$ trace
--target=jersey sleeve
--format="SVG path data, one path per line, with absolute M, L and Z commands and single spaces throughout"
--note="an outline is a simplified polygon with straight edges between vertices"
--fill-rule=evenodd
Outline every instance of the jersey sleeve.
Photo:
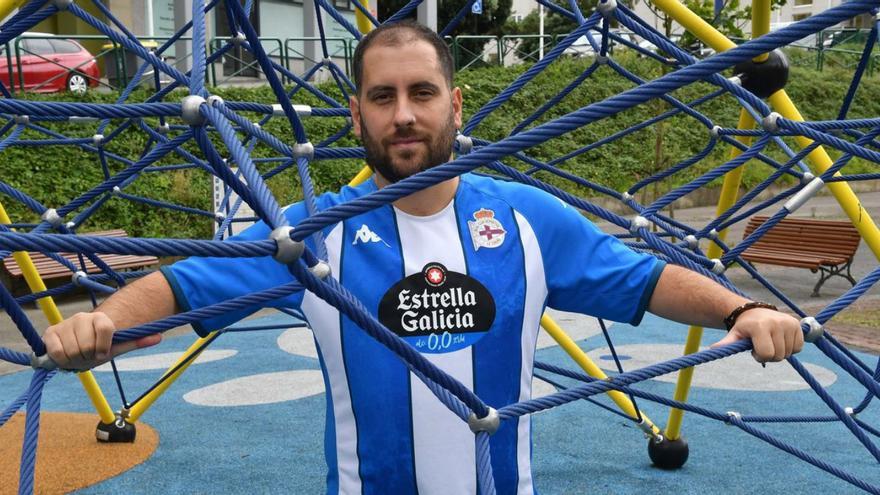
M 188 311 L 202 308 L 241 296 L 296 281 L 289 271 L 270 256 L 248 258 L 191 257 L 160 269 L 172 290 L 177 303 L 181 310 Z M 299 308 L 304 293 L 300 290 L 286 297 L 212 317 L 193 324 L 196 333 L 203 337 L 212 331 L 223 328 L 247 316 L 264 307 L 276 307 Z M 227 242 L 266 240 L 271 231 L 265 223 L 258 222 L 241 233 L 227 240 Z M 285 213 L 292 225 L 306 214 L 301 204 L 290 206 Z
M 550 195 L 537 190 L 526 209 L 532 211 L 527 216 L 538 240 L 543 260 L 548 291 L 548 306 L 559 310 L 584 313 L 598 317 L 637 325 L 643 317 L 665 263 L 650 255 L 633 251 L 615 237 L 603 232 L 573 207 Z

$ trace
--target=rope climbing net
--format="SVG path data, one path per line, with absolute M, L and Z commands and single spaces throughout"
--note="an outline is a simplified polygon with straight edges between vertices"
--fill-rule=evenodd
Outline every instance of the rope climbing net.
M 847 118 L 878 37 L 876 21 L 836 120 L 804 121 L 789 112 L 776 113 L 764 99 L 781 88 L 771 87 L 749 65 L 751 60 L 860 14 L 877 15 L 879 0 L 854 0 L 701 61 L 668 40 L 623 5 L 606 0 L 588 17 L 571 1 L 568 10 L 548 0 L 539 3 L 572 21 L 575 30 L 471 117 L 456 140 L 456 159 L 345 204 L 319 211 L 310 175 L 316 163 L 337 158 L 363 159 L 364 149 L 337 145 L 350 129 L 350 123 L 314 145 L 303 124 L 303 118 L 350 117 L 345 101 L 354 88 L 344 71 L 331 59 L 323 42 L 324 59 L 300 77 L 268 56 L 248 18 L 252 3 L 193 0 L 192 21 L 156 50 L 148 50 L 97 0 L 93 3 L 109 21 L 104 22 L 70 0 L 31 0 L 0 27 L 0 44 L 8 42 L 40 22 L 63 11 L 72 14 L 141 59 L 139 70 L 114 104 L 27 101 L 16 98 L 0 84 L 1 151 L 15 147 L 73 146 L 97 157 L 105 177 L 66 204 L 48 206 L 0 178 L 0 194 L 42 218 L 39 223 L 0 225 L 0 260 L 20 251 L 40 252 L 71 270 L 72 283 L 19 297 L 0 285 L 0 304 L 31 348 L 31 354 L 0 347 L 0 360 L 35 368 L 30 387 L 8 404 L 0 417 L 1 425 L 23 406 L 27 410 L 18 492 L 32 494 L 43 385 L 55 374 L 38 331 L 22 309 L 23 305 L 82 287 L 91 293 L 110 293 L 144 272 L 117 273 L 96 253 L 167 256 L 274 257 L 292 273 L 294 282 L 115 333 L 114 342 L 127 341 L 239 309 L 264 304 L 305 288 L 329 303 L 401 358 L 451 411 L 470 424 L 476 436 L 478 481 L 482 493 L 495 493 L 488 442 L 496 423 L 612 391 L 726 422 L 871 493 L 880 493 L 879 488 L 755 427 L 762 422 L 840 421 L 878 462 L 880 454 L 874 439 L 880 432 L 857 417 L 880 392 L 880 365 L 871 365 L 845 348 L 822 326 L 868 291 L 880 277 L 880 266 L 872 270 L 843 295 L 811 317 L 740 256 L 771 229 L 825 187 L 836 194 L 852 182 L 880 179 L 880 173 L 846 174 L 846 167 L 854 158 L 880 165 L 880 118 Z M 327 274 L 321 229 L 477 168 L 540 188 L 576 207 L 627 232 L 621 236 L 629 246 L 706 275 L 735 292 L 742 293 L 725 275 L 726 268 L 737 263 L 801 318 L 805 339 L 864 387 L 866 396 L 856 408 L 843 408 L 793 356 L 787 362 L 827 405 L 828 417 L 766 417 L 714 411 L 635 389 L 638 382 L 750 350 L 749 341 L 700 352 L 636 370 L 620 372 L 606 380 L 539 362 L 538 370 L 583 382 L 541 398 L 492 409 L 463 384 L 450 377 L 381 324 L 345 288 Z M 566 172 L 566 162 L 653 125 L 683 115 L 705 129 L 706 144 L 700 152 L 620 192 Z M 76 233 L 104 204 L 123 200 L 210 217 L 218 226 L 214 239 L 113 238 Z M 584 34 L 597 52 L 594 62 L 553 98 L 499 140 L 480 139 L 477 129 L 490 115 L 543 72 Z M 735 170 L 751 160 L 768 166 L 767 177 L 701 227 L 685 225 L 663 212 L 676 201 Z M 226 189 L 222 213 L 141 197 L 126 190 L 146 174 L 184 168 L 202 170 L 222 181 Z M 222 100 L 205 86 L 207 68 L 235 47 L 252 52 L 277 100 L 276 105 Z M 669 111 L 547 161 L 530 156 L 529 149 L 652 100 L 663 100 Z M 634 87 L 554 119 L 547 113 L 598 70 L 611 70 L 632 83 Z M 721 145 L 734 149 L 733 158 L 645 205 L 637 201 L 637 193 L 701 162 Z M 289 225 L 265 180 L 289 170 L 297 174 L 309 216 L 297 225 Z M 668 66 L 666 74 L 648 82 L 616 61 L 607 48 L 612 40 Z M 243 202 L 273 231 L 271 239 L 221 243 Z M 735 98 L 759 127 L 722 126 L 697 110 L 701 105 L 720 97 Z M 222 6 L 235 36 L 209 56 L 206 51 L 205 13 Z M 554 175 L 607 197 L 632 213 L 627 217 L 537 179 L 537 173 Z M 734 248 L 727 245 L 719 233 L 767 208 L 775 213 Z M 194 47 L 191 71 L 183 72 L 165 62 L 163 53 L 188 34 Z M 114 139 L 132 129 L 148 136 L 144 149 L 135 159 L 113 151 Z M 327 15 L 359 39 L 360 32 L 326 0 L 315 0 L 322 39 L 326 39 L 323 20 Z M 342 96 L 338 101 L 307 81 L 322 68 L 331 76 Z M 146 71 L 153 70 L 157 91 L 141 103 L 129 99 Z M 865 239 L 880 239 L 871 218 L 859 207 L 850 215 Z M 693 101 L 682 101 L 672 94 L 697 81 L 711 85 L 713 91 Z M 69 137 L 50 128 L 52 122 L 79 123 L 94 132 L 89 137 Z M 295 143 L 291 145 L 263 129 L 271 119 L 282 119 L 290 126 Z M 262 172 L 251 152 L 257 144 L 275 151 L 277 166 Z M 614 21 L 657 47 L 650 51 L 609 29 Z M 385 22 L 395 22 L 414 13 L 421 0 L 414 0 Z M 323 106 L 294 104 L 300 91 L 310 92 Z M 471 0 L 441 32 L 449 34 L 471 9 Z M 768 200 L 757 199 L 777 184 L 789 184 Z M 373 25 L 378 23 L 358 0 L 351 2 Z M 156 165 L 174 154 L 184 160 L 184 164 Z M 645 419 L 637 412 L 621 415 L 644 426 Z M 86 274 L 86 260 L 101 269 L 101 274 Z M 728 78 L 721 73 L 736 65 L 738 75 Z M 649 436 L 663 438 L 655 427 L 646 427 Z M 315 235 L 314 251 L 302 242 Z M 76 263 L 58 253 L 77 253 Z M 25 139 L 26 132 L 40 135 L 40 139 Z M 222 330 L 201 344 L 204 349 Z M 242 114 L 261 116 L 256 123 Z M 834 161 L 824 150 L 836 149 Z

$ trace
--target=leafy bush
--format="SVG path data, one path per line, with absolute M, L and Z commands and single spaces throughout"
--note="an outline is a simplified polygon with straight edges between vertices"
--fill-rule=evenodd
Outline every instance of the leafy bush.
M 698 153 L 709 142 L 709 129 L 691 117 L 678 115 L 661 126 L 651 126 L 558 164 L 560 169 L 618 191 L 624 191 L 638 181 Z M 106 176 L 98 156 L 71 145 L 12 145 L 3 150 L 0 178 L 51 208 L 65 204 L 101 183 Z M 209 237 L 212 225 L 211 218 L 173 211 L 113 197 L 82 227 L 82 231 L 122 227 L 135 236 L 166 237 Z M 472 135 L 492 141 L 501 140 L 543 103 L 549 101 L 588 67 L 592 59 L 573 59 L 554 63 L 477 126 Z M 170 171 L 146 171 L 123 191 L 127 193 L 209 211 L 212 207 L 212 177 L 201 168 Z M 793 67 L 787 90 L 807 120 L 836 119 L 851 76 L 847 71 L 826 70 L 820 73 L 805 68 Z M 597 121 L 526 151 L 529 156 L 547 162 L 644 121 L 671 108 L 666 102 L 655 100 Z M 529 127 L 534 126 L 635 87 L 605 65 Z M 526 65 L 509 68 L 493 67 L 461 72 L 456 79 L 465 96 L 465 121 L 527 69 Z M 337 190 L 363 166 L 359 160 L 328 160 L 313 163 L 310 173 L 318 191 Z M 729 159 L 730 146 L 720 144 L 706 159 L 648 189 L 646 201 L 688 181 Z M 135 161 L 150 144 L 145 131 L 132 126 L 105 144 L 106 151 Z M 852 117 L 876 117 L 880 112 L 880 81 L 877 77 L 865 78 L 848 115 Z M 698 110 L 720 126 L 735 127 L 740 113 L 738 103 L 727 95 L 700 106 Z M 284 203 L 300 199 L 300 182 L 293 167 L 267 180 L 272 192 Z M 268 87 L 250 88 L 225 88 L 213 90 L 227 101 L 271 103 L 277 101 Z M 307 135 L 315 145 L 345 126 L 345 118 L 304 118 Z M 662 74 L 659 65 L 622 50 L 614 59 L 644 79 L 652 79 Z M 98 126 L 41 121 L 43 127 L 64 136 L 90 139 Z M 274 117 L 262 127 L 288 145 L 295 143 L 292 130 L 284 118 Z M 15 222 L 34 222 L 38 218 L 16 200 L 3 196 L 1 200 Z M 706 83 L 698 83 L 682 88 L 671 96 L 688 103 L 714 90 Z M 571 183 L 547 172 L 538 172 L 538 177 L 580 195 L 596 195 L 589 188 Z M 746 167 L 745 186 L 755 185 L 770 173 L 770 167 L 754 160 Z M 845 170 L 851 173 L 877 171 L 877 164 L 854 159 Z M 261 142 L 251 150 L 255 159 L 275 158 L 279 154 Z M 297 92 L 292 101 L 326 108 L 326 104 L 304 91 Z M 83 101 L 111 103 L 119 96 L 115 94 L 90 93 Z M 180 155 L 169 154 L 156 165 L 172 165 L 187 162 Z M 71 95 L 27 96 L 31 99 L 69 102 Z M 44 134 L 27 129 L 19 140 L 45 139 Z M 107 159 L 107 173 L 123 171 L 126 165 Z M 358 146 L 350 132 L 333 146 Z M 264 174 L 278 166 L 279 162 L 257 163 Z M 506 163 L 526 171 L 528 165 L 508 157 Z M 339 95 L 331 84 L 320 88 L 339 101 Z M 783 153 L 774 146 L 765 151 L 771 156 L 782 160 Z M 124 121 L 113 120 L 103 134 L 108 135 Z M 211 138 L 223 155 L 225 148 L 217 135 Z M 187 143 L 185 150 L 201 156 L 194 143 Z M 183 91 L 170 96 L 165 101 L 177 101 L 185 95 Z M 137 92 L 131 101 L 141 101 L 150 95 Z M 158 126 L 158 119 L 144 119 L 144 125 Z M 260 120 L 257 114 L 243 114 L 253 121 Z M 181 123 L 176 119 L 169 119 L 172 125 Z M 171 136 L 182 131 L 173 128 Z

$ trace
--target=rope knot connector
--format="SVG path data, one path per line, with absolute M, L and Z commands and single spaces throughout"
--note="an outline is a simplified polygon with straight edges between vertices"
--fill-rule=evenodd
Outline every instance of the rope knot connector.
M 41 219 L 49 223 L 52 227 L 57 228 L 62 225 L 63 221 L 62 217 L 58 214 L 57 210 L 53 208 L 49 208 L 41 215 Z
M 471 413 L 468 418 L 468 425 L 472 432 L 476 433 L 483 432 L 487 432 L 490 436 L 500 427 L 500 418 L 497 412 L 494 408 L 489 407 L 487 415 L 479 419 L 475 413 Z
M 762 119 L 761 124 L 763 129 L 768 132 L 772 134 L 776 134 L 780 131 L 780 127 L 778 121 L 782 116 L 776 112 L 772 112 Z
M 295 143 L 292 148 L 292 154 L 294 159 L 305 158 L 309 161 L 312 161 L 314 157 L 314 145 L 310 142 L 306 142 L 304 143 Z
M 276 242 L 276 251 L 273 257 L 278 262 L 286 265 L 297 261 L 301 256 L 304 251 L 304 243 L 301 241 L 295 241 L 290 237 L 294 229 L 290 226 L 282 226 L 273 230 L 268 237 Z
M 600 0 L 597 6 L 597 10 L 605 17 L 608 18 L 613 16 L 613 12 L 617 9 L 617 0 Z
M 331 269 L 330 264 L 324 261 L 320 261 L 311 267 L 309 269 L 312 274 L 319 279 L 323 280 L 327 278 L 331 273 Z
M 636 234 L 640 229 L 644 228 L 648 228 L 651 226 L 651 222 L 646 218 L 642 216 L 635 216 L 631 222 L 630 227 L 630 233 Z
M 86 272 L 79 270 L 81 271 L 77 271 L 72 275 L 71 279 L 73 284 L 77 286 L 81 286 L 82 284 L 82 280 L 88 278 L 88 274 Z
M 59 10 L 62 11 L 67 10 L 69 7 L 73 2 L 73 0 L 52 0 L 51 4 Z
M 806 317 L 800 320 L 801 326 L 806 325 L 810 328 L 809 329 L 804 337 L 805 342 L 814 343 L 821 338 L 824 334 L 824 329 L 822 325 L 813 317 Z
M 205 117 L 201 115 L 200 110 L 202 104 L 206 103 L 206 99 L 198 95 L 188 95 L 181 100 L 181 119 L 187 124 L 193 126 L 199 126 L 203 125 L 205 121 Z
M 458 133 L 455 138 L 459 146 L 458 150 L 459 154 L 463 155 L 467 154 L 471 152 L 473 148 L 473 139 L 469 136 Z

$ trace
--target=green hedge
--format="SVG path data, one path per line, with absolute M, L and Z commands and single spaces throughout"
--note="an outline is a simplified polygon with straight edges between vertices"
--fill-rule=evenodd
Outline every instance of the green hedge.
M 691 117 L 677 116 L 659 127 L 654 126 L 561 164 L 565 170 L 621 192 L 656 170 L 666 169 L 700 151 L 710 139 L 706 128 Z M 1 152 L 0 179 L 26 192 L 47 206 L 61 206 L 104 180 L 99 158 L 74 146 L 11 146 Z M 83 231 L 119 227 L 137 236 L 178 237 L 204 237 L 210 235 L 211 221 L 207 218 L 112 198 L 84 226 Z M 592 59 L 570 59 L 555 63 L 477 126 L 474 136 L 494 141 L 504 138 L 515 126 L 587 68 Z M 787 90 L 805 118 L 816 120 L 835 119 L 852 75 L 827 69 L 820 73 L 808 69 L 793 67 Z M 208 210 L 211 206 L 211 179 L 205 171 L 196 169 L 144 174 L 124 192 Z M 548 161 L 670 109 L 663 101 L 652 101 L 526 150 L 533 157 Z M 494 67 L 463 71 L 456 79 L 464 94 L 466 120 L 526 69 L 526 65 L 512 68 Z M 634 87 L 633 83 L 614 73 L 610 67 L 602 67 L 538 121 L 536 125 Z M 346 183 L 362 166 L 356 160 L 334 160 L 315 163 L 310 171 L 319 191 L 335 190 Z M 726 161 L 730 146 L 718 145 L 708 158 L 645 192 L 651 195 L 661 194 Z M 870 96 L 880 94 L 880 77 L 863 80 L 849 117 L 877 117 L 880 113 L 880 99 Z M 106 151 L 133 159 L 141 155 L 147 144 L 147 133 L 131 127 L 106 145 Z M 726 96 L 701 106 L 698 110 L 725 128 L 736 126 L 740 108 L 733 98 Z M 299 181 L 293 167 L 267 181 L 271 190 L 284 203 L 299 199 Z M 268 87 L 215 89 L 225 100 L 272 103 L 276 100 Z M 304 121 L 310 140 L 316 144 L 345 125 L 343 118 L 309 118 Z M 661 75 L 658 64 L 622 51 L 614 59 L 644 78 L 651 79 Z M 44 126 L 64 135 L 88 138 L 95 132 L 96 125 L 50 123 Z M 263 128 L 291 146 L 294 142 L 291 129 L 283 118 L 272 118 Z M 709 85 L 700 83 L 685 87 L 672 95 L 682 101 L 689 102 L 713 90 Z M 36 217 L 11 198 L 0 198 L 14 221 L 34 221 Z M 766 177 L 771 169 L 758 163 L 746 169 L 745 184 L 752 185 Z M 582 196 L 593 193 L 542 171 L 538 176 Z M 877 171 L 877 164 L 855 160 L 845 169 L 849 172 Z M 294 96 L 294 103 L 327 106 L 302 90 Z M 84 101 L 112 103 L 118 95 L 92 92 Z M 258 159 L 278 156 L 264 144 L 257 144 L 251 153 Z M 33 99 L 71 101 L 72 95 L 29 96 Z M 171 154 L 157 164 L 183 164 L 183 158 Z M 357 141 L 349 134 L 335 145 L 356 147 Z M 115 160 L 106 161 L 112 174 L 125 168 Z M 43 136 L 29 129 L 20 139 L 37 139 Z M 320 87 L 333 97 L 340 98 L 332 84 Z M 773 146 L 767 153 L 780 159 L 783 154 Z M 136 92 L 132 101 L 141 101 L 149 94 Z M 266 163 L 258 167 L 265 173 L 276 164 Z M 171 95 L 166 101 L 178 101 L 185 93 Z M 121 121 L 113 121 L 105 134 L 120 125 Z M 200 155 L 192 142 L 184 148 Z M 144 119 L 147 125 L 158 125 L 157 119 Z M 225 149 L 217 137 L 212 137 L 220 150 Z M 525 169 L 517 160 L 507 162 Z M 255 122 L 259 116 L 247 115 Z

